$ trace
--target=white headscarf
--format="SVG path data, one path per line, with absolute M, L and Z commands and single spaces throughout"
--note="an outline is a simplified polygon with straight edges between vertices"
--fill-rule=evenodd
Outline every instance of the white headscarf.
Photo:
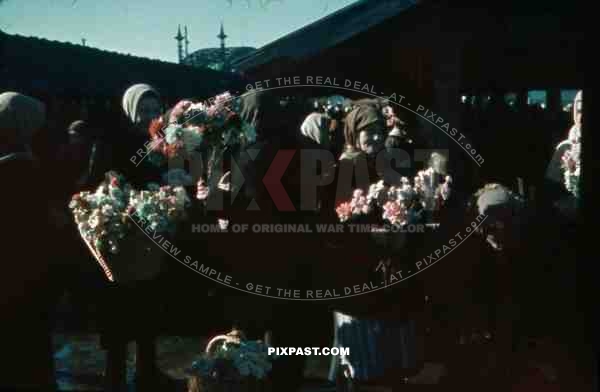
M 158 91 L 153 87 L 147 84 L 136 84 L 129 87 L 124 94 L 122 100 L 122 106 L 123 110 L 132 123 L 136 123 L 136 117 L 138 105 L 140 100 L 146 93 L 150 93 L 154 95 L 160 99 L 160 95 Z
M 567 138 L 559 143 L 556 147 L 552 158 L 547 168 L 545 176 L 548 179 L 558 183 L 563 183 L 562 164 L 562 158 L 565 152 L 570 149 L 576 144 L 581 142 L 581 129 L 579 125 L 575 124 L 570 128 Z M 582 100 L 582 91 L 578 91 L 573 103 L 573 120 L 575 123 L 577 107 Z
M 573 121 L 576 122 L 576 113 L 582 109 L 577 107 L 581 105 L 582 105 L 582 90 L 578 91 L 574 99 L 573 106 Z
M 29 153 L 29 148 L 33 135 L 44 125 L 46 118 L 46 107 L 41 101 L 25 95 L 14 92 L 8 92 L 0 94 L 0 132 L 4 133 L 10 144 L 23 146 L 25 151 Z M 13 159 L 19 154 L 15 151 L 10 154 L 6 154 L 0 158 L 2 160 Z
M 315 143 L 324 145 L 327 144 L 328 126 L 330 118 L 324 114 L 315 112 L 308 115 L 300 127 L 302 135 L 314 141 Z

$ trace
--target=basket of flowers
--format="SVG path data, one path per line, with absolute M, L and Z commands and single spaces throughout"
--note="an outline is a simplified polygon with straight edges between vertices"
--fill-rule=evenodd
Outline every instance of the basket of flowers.
M 426 226 L 435 227 L 437 214 L 442 210 L 450 196 L 452 180 L 450 176 L 446 176 L 442 181 L 433 168 L 418 172 L 412 184 L 407 177 L 403 177 L 399 186 L 386 185 L 383 180 L 371 185 L 367 193 L 361 189 L 356 189 L 351 200 L 338 203 L 336 210 L 339 222 L 349 224 L 363 223 L 371 227 L 367 231 L 375 241 L 386 247 L 394 249 L 401 249 L 406 241 L 406 234 L 415 230 L 408 230 L 406 226 L 420 224 Z
M 210 339 L 202 356 L 196 360 L 188 371 L 188 392 L 264 392 L 271 391 L 270 374 L 276 357 L 268 353 L 268 346 L 261 341 L 250 341 L 245 339 L 244 335 L 239 331 L 235 330 L 225 335 L 220 335 Z
M 140 191 L 133 189 L 122 175 L 112 171 L 105 174 L 105 179 L 94 192 L 85 191 L 74 195 L 69 205 L 81 237 L 104 272 L 109 281 L 122 283 L 153 278 L 160 272 L 163 260 L 172 249 L 169 245 L 169 240 L 173 235 L 179 222 L 184 218 L 190 201 L 183 187 L 160 186 L 149 184 L 148 189 Z

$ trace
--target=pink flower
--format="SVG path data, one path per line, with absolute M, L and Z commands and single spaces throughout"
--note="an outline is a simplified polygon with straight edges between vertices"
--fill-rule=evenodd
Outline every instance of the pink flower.
M 336 212 L 341 222 L 344 222 L 352 217 L 352 208 L 351 203 L 347 202 L 343 202 L 345 203 L 340 203 L 336 208 Z
M 229 92 L 225 92 L 225 93 L 218 95 L 215 98 L 215 106 L 222 106 L 230 101 L 232 98 L 231 94 Z
M 364 191 L 361 189 L 355 189 L 353 193 L 353 198 L 357 199 L 364 195 Z
M 350 203 L 350 205 L 354 214 L 368 214 L 369 210 L 369 204 L 368 199 L 365 195 L 365 192 L 361 189 L 356 189 L 353 193 L 353 198 Z
M 170 114 L 169 118 L 169 122 L 172 123 L 177 122 L 178 120 L 184 113 L 192 104 L 192 102 L 187 100 L 182 100 L 177 103 L 174 107 Z
M 407 211 L 400 202 L 396 201 L 389 201 L 384 204 L 383 209 L 384 209 L 383 218 L 387 220 L 392 224 L 405 224 L 407 216 Z

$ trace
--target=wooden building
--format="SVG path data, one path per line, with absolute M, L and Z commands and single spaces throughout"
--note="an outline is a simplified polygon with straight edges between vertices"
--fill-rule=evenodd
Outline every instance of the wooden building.
M 132 84 L 144 82 L 155 86 L 169 103 L 187 97 L 206 98 L 231 88 L 239 83 L 239 77 L 206 68 L 198 68 L 96 49 L 84 46 L 16 35 L 9 35 L 0 31 L 0 91 L 17 91 L 43 97 L 47 96 L 71 99 L 110 99 L 118 102 L 126 89 Z
M 412 106 L 400 110 L 411 113 L 419 104 L 436 114 L 436 125 L 450 124 L 450 128 L 463 129 L 461 96 L 493 97 L 513 93 L 518 97 L 518 105 L 527 105 L 527 92 L 533 89 L 547 90 L 548 112 L 560 112 L 560 89 L 583 88 L 583 74 L 577 66 L 577 50 L 583 38 L 576 7 L 565 2 L 530 1 L 525 3 L 510 0 L 497 3 L 456 1 L 361 0 L 265 46 L 232 65 L 252 81 L 257 81 L 292 75 L 318 75 L 343 80 L 347 79 L 375 86 L 377 95 L 388 96 L 394 93 L 406 97 L 404 101 Z M 480 166 L 495 158 L 490 148 L 487 158 L 480 150 L 471 155 L 457 140 L 435 126 L 426 118 L 415 116 L 432 146 L 451 150 Z M 467 139 L 484 142 L 478 130 L 468 129 L 463 132 Z M 365 97 L 364 93 L 339 90 L 335 93 L 356 97 Z

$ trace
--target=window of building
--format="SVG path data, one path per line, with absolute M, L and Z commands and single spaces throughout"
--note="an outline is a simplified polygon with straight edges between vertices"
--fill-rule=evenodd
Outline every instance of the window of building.
M 561 106 L 564 111 L 569 112 L 571 111 L 574 99 L 578 90 L 572 89 L 563 89 L 565 90 L 561 90 Z
M 530 90 L 529 92 L 528 90 L 528 95 L 527 102 L 529 106 L 538 106 L 544 109 L 547 107 L 547 94 L 545 90 Z

